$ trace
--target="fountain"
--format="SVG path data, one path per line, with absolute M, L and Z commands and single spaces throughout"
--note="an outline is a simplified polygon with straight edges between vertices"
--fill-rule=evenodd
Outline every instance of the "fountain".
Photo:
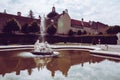
M 117 44 L 120 45 L 120 33 L 117 33 L 116 35 L 118 39 L 117 40 Z
M 34 52 L 33 50 L 32 54 L 39 55 L 45 55 L 56 56 L 60 53 L 53 51 L 50 47 L 50 46 L 47 42 L 46 40 L 45 42 L 45 25 L 44 18 L 42 18 L 41 21 L 40 31 L 40 35 L 41 39 L 40 37 L 41 41 L 40 43 L 39 38 L 35 43 L 34 48 Z

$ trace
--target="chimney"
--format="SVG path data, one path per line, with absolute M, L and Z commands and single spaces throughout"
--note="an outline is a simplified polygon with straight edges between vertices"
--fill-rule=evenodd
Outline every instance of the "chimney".
M 93 23 L 93 22 L 89 20 L 89 23 L 91 27 Z
M 82 20 L 81 18 L 82 22 L 84 21 L 83 17 Z
M 84 26 L 84 22 L 83 24 L 84 20 L 82 17 L 81 22 L 82 20 L 82 26 Z
M 4 9 L 4 14 L 6 14 L 6 9 Z
M 68 9 L 65 9 L 65 12 L 68 13 Z
M 21 12 L 17 12 L 17 15 L 20 16 L 21 16 Z
M 63 11 L 63 16 L 65 13 L 65 11 Z

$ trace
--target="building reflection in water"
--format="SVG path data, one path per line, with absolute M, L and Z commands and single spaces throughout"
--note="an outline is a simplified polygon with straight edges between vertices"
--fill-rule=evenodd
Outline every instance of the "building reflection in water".
M 55 76 L 55 72 L 58 71 L 62 72 L 63 75 L 66 76 L 68 75 L 68 72 L 72 65 L 73 66 L 79 64 L 84 67 L 84 63 L 89 62 L 89 64 L 94 63 L 98 63 L 106 59 L 104 58 L 90 55 L 89 52 L 85 51 L 73 50 L 61 50 L 59 51 L 60 53 L 60 57 L 56 58 L 49 57 L 45 58 L 35 57 L 26 58 L 20 57 L 14 55 L 14 56 L 11 55 L 10 57 L 5 55 L 11 54 L 13 54 L 9 52 L 8 54 L 2 55 L 0 53 L 0 73 L 3 77 L 6 73 L 9 73 L 16 72 L 16 75 L 20 75 L 20 72 L 23 70 L 27 70 L 29 75 L 31 75 L 34 68 L 38 68 L 38 71 L 41 71 L 39 70 L 45 67 L 51 72 L 51 76 L 53 77 Z M 119 60 L 110 59 L 117 62 L 119 62 Z M 2 54 L 4 54 L 3 52 Z

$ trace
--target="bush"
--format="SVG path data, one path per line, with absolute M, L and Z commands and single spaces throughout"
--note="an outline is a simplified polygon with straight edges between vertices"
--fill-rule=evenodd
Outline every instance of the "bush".
M 32 33 L 40 32 L 40 28 L 37 23 L 38 22 L 34 22 L 29 26 L 28 31 Z
M 82 31 L 80 30 L 78 30 L 77 35 L 81 35 L 82 33 Z
M 3 32 L 6 33 L 15 33 L 15 31 L 20 31 L 20 26 L 18 22 L 17 23 L 16 19 L 12 18 L 14 19 L 9 19 L 3 29 Z
M 28 27 L 28 23 L 26 23 L 22 26 L 21 31 L 22 33 L 26 33 L 26 35 L 29 31 L 28 30 L 29 25 Z
M 74 34 L 74 33 L 72 29 L 70 29 L 68 33 L 69 36 L 73 36 Z
M 47 28 L 47 33 L 50 35 L 54 35 L 55 34 L 57 30 L 54 26 L 55 25 L 51 25 L 51 26 Z

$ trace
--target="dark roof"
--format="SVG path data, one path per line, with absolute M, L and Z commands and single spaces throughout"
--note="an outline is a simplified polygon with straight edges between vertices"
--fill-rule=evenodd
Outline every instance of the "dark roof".
M 50 18 L 54 18 L 54 17 L 59 15 L 56 11 L 54 6 L 53 5 L 52 10 L 50 13 L 48 13 L 47 17 Z
M 50 12 L 47 16 L 48 18 L 52 18 L 58 15 L 60 15 L 56 12 Z
M 47 17 L 50 18 L 52 18 L 58 15 L 60 15 L 55 11 L 50 11 L 52 12 L 48 13 Z

